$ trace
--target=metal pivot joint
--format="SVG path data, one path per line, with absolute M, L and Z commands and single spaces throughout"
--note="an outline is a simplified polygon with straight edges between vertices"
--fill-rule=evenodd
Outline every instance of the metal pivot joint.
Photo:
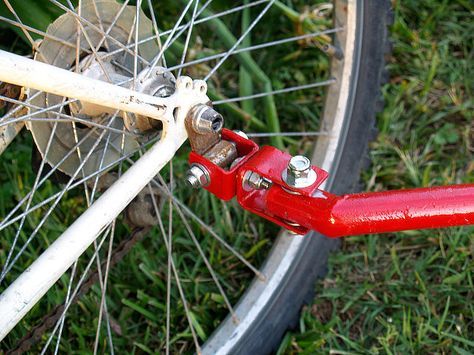
M 297 234 L 305 234 L 312 229 L 330 237 L 399 231 L 411 229 L 436 228 L 474 224 L 474 185 L 463 185 L 405 190 L 352 194 L 337 196 L 319 188 L 328 176 L 327 172 L 311 164 L 308 158 L 300 155 L 292 156 L 271 146 L 260 147 L 241 132 L 235 132 L 222 128 L 223 121 L 219 121 L 218 129 L 212 129 L 212 117 L 219 117 L 212 108 L 206 106 L 195 109 L 187 118 L 186 125 L 192 150 L 188 159 L 191 165 L 187 180 L 194 187 L 203 187 L 220 199 L 229 200 L 235 197 L 240 205 L 245 209 L 277 224 Z M 200 121 L 207 117 L 211 117 L 205 124 Z

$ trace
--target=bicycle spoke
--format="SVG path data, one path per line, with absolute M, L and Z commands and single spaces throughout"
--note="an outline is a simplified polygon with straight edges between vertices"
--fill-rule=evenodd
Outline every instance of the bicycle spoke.
M 206 76 L 203 81 L 207 81 L 218 69 L 236 49 L 244 39 L 253 29 L 258 23 L 260 20 L 270 8 L 276 0 L 270 0 L 269 2 L 256 18 L 249 26 L 246 30 L 229 50 L 226 54 L 211 70 Z
M 268 0 L 260 0 L 244 5 L 238 6 L 228 10 L 208 16 L 204 18 L 195 20 L 195 25 L 201 24 L 211 20 L 225 16 L 242 10 L 248 8 L 262 4 L 268 2 Z M 200 16 L 212 1 L 213 0 L 209 0 L 197 11 L 196 17 Z M 147 43 L 154 40 L 157 36 L 150 36 L 139 41 L 138 43 L 141 44 Z M 105 55 L 104 58 L 111 56 L 124 51 L 121 47 Z M 177 30 L 179 30 L 180 34 L 184 31 L 189 27 L 189 23 L 184 25 L 178 26 Z M 160 33 L 158 37 L 168 36 L 173 30 L 168 30 Z M 125 46 L 130 49 L 132 46 Z
M 168 256 L 168 265 L 170 265 L 175 280 L 177 285 L 179 294 L 184 307 L 185 313 L 191 332 L 192 336 L 196 349 L 197 354 L 200 354 L 200 347 L 194 327 L 192 321 L 186 298 L 184 293 L 182 287 L 175 263 L 172 254 L 170 241 L 167 236 L 163 223 L 160 212 L 158 208 L 154 194 L 151 194 L 151 198 L 155 213 L 157 217 L 158 225 L 164 241 Z M 169 354 L 170 345 L 169 332 L 169 309 L 170 299 L 168 295 L 171 285 L 167 283 L 167 319 L 166 350 L 166 354 Z M 172 274 L 168 268 L 169 275 Z M 149 186 L 150 190 L 152 188 Z
M 69 280 L 66 297 L 65 299 L 65 303 L 68 303 L 70 299 L 72 286 L 73 281 L 75 276 L 78 260 L 76 260 L 73 265 L 72 267 L 71 274 Z M 60 323 L 59 330 L 56 342 L 56 345 L 54 353 L 55 355 L 59 352 L 59 347 L 63 331 L 66 317 L 66 315 L 64 315 L 64 316 L 60 318 Z
M 251 95 L 242 97 L 230 98 L 222 100 L 214 101 L 212 105 L 217 105 L 226 103 L 235 102 L 251 99 L 264 97 L 279 94 L 291 92 L 299 90 L 309 89 L 317 87 L 326 86 L 330 85 L 336 82 L 334 78 L 320 82 L 313 83 L 311 84 L 307 84 L 276 90 Z
M 238 322 L 238 319 L 234 312 L 233 308 L 228 299 L 216 274 L 204 252 L 201 247 L 199 242 L 196 237 L 191 227 L 181 211 L 180 207 L 175 204 L 173 204 L 178 214 L 194 244 L 205 264 L 221 295 L 235 322 Z M 163 188 L 169 195 L 172 200 L 172 196 L 168 188 L 160 175 L 157 176 Z
M 5 268 L 5 274 L 9 272 L 13 266 L 34 238 L 42 226 L 46 221 L 55 208 L 66 192 L 66 189 L 71 186 L 75 178 L 79 173 L 87 161 L 90 157 L 101 141 L 106 131 L 103 131 L 96 141 L 91 149 L 86 156 L 84 160 L 80 163 L 78 167 L 69 181 L 56 199 L 28 238 L 24 245 L 16 255 L 9 265 Z M 113 123 L 113 119 L 116 117 L 112 117 L 109 124 Z M 4 279 L 1 277 L 0 282 Z
M 4 229 L 8 227 L 17 221 L 25 215 L 31 213 L 47 204 L 56 198 L 61 192 L 55 194 L 44 200 L 30 209 L 15 217 L 10 220 L 12 216 L 25 202 L 31 194 L 31 192 L 29 192 L 19 202 L 14 209 L 13 208 L 1 223 L 0 221 L 0 230 Z M 118 164 L 128 160 L 147 144 L 153 144 L 160 138 L 156 138 L 135 150 L 121 157 L 115 161 L 109 164 L 102 169 L 100 169 L 93 173 L 79 180 L 68 188 L 66 192 L 75 188 L 80 185 L 84 182 L 96 177 L 109 170 Z M 54 172 L 60 164 L 57 164 L 44 178 L 39 182 L 38 186 L 41 186 Z M 73 153 L 72 149 L 68 154 L 68 156 Z
M 65 40 L 55 36 L 48 34 L 47 33 L 24 24 L 18 22 L 7 18 L 2 16 L 0 16 L 0 21 L 7 23 L 25 30 L 29 32 L 35 33 L 45 38 L 58 42 L 74 49 L 76 48 L 76 44 L 68 42 Z M 90 50 L 85 48 L 81 48 L 81 50 L 89 54 L 92 52 Z
M 192 32 L 194 27 L 194 23 L 198 6 L 199 2 L 198 0 L 195 0 L 195 4 L 190 24 L 186 38 L 184 48 L 183 50 L 180 64 L 183 65 L 184 61 L 185 62 L 188 50 L 190 40 Z M 182 72 L 182 68 L 179 68 L 178 72 L 177 77 L 180 77 Z
M 142 0 L 138 0 L 137 2 L 135 16 L 135 36 L 134 41 L 135 45 L 134 50 L 134 57 L 133 76 L 133 90 L 136 90 L 136 85 L 138 70 L 138 44 L 140 16 L 140 13 Z M 132 30 L 131 33 L 133 32 Z
M 108 131 L 121 134 L 125 134 L 131 137 L 135 137 L 134 133 L 126 132 L 125 133 L 121 130 L 116 128 L 106 126 L 96 122 L 77 117 L 75 117 L 54 110 L 58 108 L 60 109 L 67 105 L 78 101 L 75 99 L 67 100 L 62 103 L 44 108 L 22 101 L 0 95 L 0 100 L 27 107 L 34 109 L 38 111 L 6 121 L 0 118 L 0 127 L 21 122 L 75 122 L 80 123 L 98 128 L 104 129 Z M 33 117 L 46 112 L 51 112 L 60 117 L 64 118 L 47 118 Z
M 336 28 L 323 31 L 282 39 L 251 46 L 237 49 L 232 52 L 231 55 L 235 55 L 240 53 L 247 52 L 270 47 L 279 45 L 287 43 L 295 42 L 306 39 L 314 38 L 320 36 L 338 32 L 342 30 L 342 28 Z M 170 71 L 185 68 L 190 66 L 200 64 L 212 60 L 221 58 L 226 56 L 228 51 L 209 56 L 191 61 L 167 68 L 169 69 L 166 70 Z
M 47 0 L 58 7 L 64 11 L 70 14 L 81 22 L 81 25 L 87 25 L 92 29 L 116 44 L 122 49 L 133 56 L 134 52 L 130 49 L 124 45 L 117 39 L 109 35 L 98 27 L 86 19 L 78 16 L 76 12 L 68 8 L 56 0 Z M 145 64 L 150 64 L 145 59 L 140 56 L 137 57 Z
M 186 214 L 210 233 L 210 235 L 218 241 L 227 249 L 233 254 L 245 265 L 261 280 L 265 280 L 265 275 L 263 274 L 255 267 L 241 254 L 214 231 L 214 229 L 207 224 L 188 208 L 183 202 L 178 199 L 173 197 L 173 202 L 183 210 L 185 214 Z
M 160 33 L 153 8 L 153 4 L 152 4 L 151 0 L 147 0 L 148 8 L 149 8 L 152 22 L 153 30 L 155 34 L 152 38 L 156 38 L 156 41 L 158 46 L 158 50 L 161 51 L 162 50 L 162 46 Z M 166 60 L 164 56 L 162 60 L 163 62 L 163 66 L 166 67 Z M 141 44 L 140 41 L 137 43 Z
M 96 254 L 98 254 L 110 231 L 110 226 L 106 226 L 104 229 L 105 231 L 100 233 L 99 235 L 103 233 L 104 234 L 93 254 L 81 275 L 75 288 L 70 298 L 69 302 L 65 302 L 65 305 L 60 317 L 56 323 L 46 343 L 41 352 L 41 355 L 45 354 L 52 340 L 59 328 L 62 320 L 65 316 L 70 307 L 86 277 L 93 263 L 96 258 Z
M 282 136 L 283 137 L 305 137 L 326 136 L 330 136 L 330 133 L 326 131 L 321 131 L 317 132 L 279 132 L 275 133 L 271 132 L 253 133 L 246 133 L 246 134 L 249 138 L 266 137 Z
M 174 33 L 176 32 L 178 27 L 184 18 L 184 17 L 192 4 L 194 0 L 189 0 L 188 3 L 182 12 L 179 18 L 176 23 L 167 39 L 163 45 L 163 47 L 151 62 L 151 64 L 146 73 L 144 76 L 143 80 L 146 80 L 151 74 L 160 61 L 165 51 L 168 47 L 170 43 L 173 38 Z
M 38 49 L 37 43 L 34 40 L 31 36 L 29 32 L 25 29 L 23 23 L 10 3 L 9 0 L 3 0 L 5 4 L 9 10 L 13 15 L 20 26 L 20 28 L 25 36 L 27 38 L 31 45 L 34 51 L 38 52 L 40 56 L 44 59 L 45 59 L 43 55 Z
M 27 215 L 24 215 L 21 219 L 20 223 L 7 256 L 6 260 L 3 267 L 2 266 L 2 271 L 0 275 L 0 282 L 3 280 L 6 274 L 6 269 L 12 256 L 19 237 L 25 221 Z M 30 196 L 27 201 L 26 209 L 29 209 L 34 195 L 37 190 L 38 185 L 41 174 L 44 168 L 45 163 L 46 159 L 42 159 L 39 169 L 32 188 Z M 45 151 L 45 158 L 48 154 L 57 128 L 57 122 L 53 127 L 50 137 L 49 137 Z

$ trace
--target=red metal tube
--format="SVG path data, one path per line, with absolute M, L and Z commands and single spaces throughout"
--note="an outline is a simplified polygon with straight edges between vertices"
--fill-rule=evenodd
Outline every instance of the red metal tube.
M 382 192 L 351 194 L 339 196 L 320 191 L 312 197 L 299 196 L 291 195 L 279 187 L 271 188 L 266 199 L 266 207 L 269 213 L 280 216 L 286 220 L 317 231 L 329 237 L 339 237 L 353 235 L 390 232 L 415 229 L 436 228 L 474 224 L 474 185 L 456 185 L 451 186 Z

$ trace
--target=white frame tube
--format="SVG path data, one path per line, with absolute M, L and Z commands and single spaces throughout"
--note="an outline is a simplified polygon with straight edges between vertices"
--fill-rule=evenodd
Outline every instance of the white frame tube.
M 90 246 L 97 237 L 118 215 L 131 201 L 159 172 L 172 158 L 187 137 L 184 122 L 186 115 L 194 105 L 207 103 L 210 99 L 206 96 L 207 84 L 199 80 L 193 81 L 188 77 L 178 77 L 175 93 L 168 98 L 159 98 L 132 91 L 127 89 L 89 78 L 0 50 L 0 80 L 27 87 L 77 99 L 158 119 L 163 121 L 164 128 L 161 140 L 149 150 L 84 213 L 0 295 L 0 340 L 4 338 L 10 331 L 38 301 L 83 252 Z M 175 108 L 179 108 L 175 118 L 173 112 Z

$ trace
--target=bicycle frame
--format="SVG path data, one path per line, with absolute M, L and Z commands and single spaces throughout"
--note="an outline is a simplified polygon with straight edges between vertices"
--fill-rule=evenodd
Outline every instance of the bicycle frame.
M 188 77 L 180 77 L 176 83 L 176 92 L 168 98 L 160 98 L 140 93 L 101 81 L 88 78 L 78 74 L 4 51 L 0 50 L 0 81 L 77 99 L 119 110 L 124 110 L 159 120 L 164 123 L 161 139 L 150 149 L 114 184 L 93 204 L 19 277 L 0 295 L 0 341 L 12 329 L 83 252 L 87 249 L 100 234 L 124 209 L 135 197 L 160 171 L 173 157 L 178 149 L 187 139 L 184 121 L 188 111 L 197 104 L 203 104 L 210 101 L 206 94 L 207 84 L 200 80 L 193 81 Z

